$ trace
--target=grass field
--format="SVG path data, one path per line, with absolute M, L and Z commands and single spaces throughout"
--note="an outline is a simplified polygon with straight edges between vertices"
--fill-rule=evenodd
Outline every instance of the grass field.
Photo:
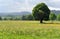
M 45 20 L 43 24 L 40 24 L 39 21 L 0 21 L 0 39 L 60 39 L 60 22 L 56 21 L 55 20 L 52 24 L 50 21 L 45 22 Z

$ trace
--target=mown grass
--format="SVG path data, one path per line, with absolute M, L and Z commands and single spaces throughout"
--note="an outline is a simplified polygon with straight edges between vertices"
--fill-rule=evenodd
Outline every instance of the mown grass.
M 47 21 L 43 21 L 46 23 L 40 24 L 39 21 L 0 21 L 0 39 L 60 39 L 60 22 L 56 21 L 55 20 L 52 24 L 50 21 L 45 22 Z

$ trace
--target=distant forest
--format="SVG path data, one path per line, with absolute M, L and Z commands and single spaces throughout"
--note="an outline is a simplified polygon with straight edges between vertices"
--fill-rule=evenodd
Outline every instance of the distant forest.
M 25 11 L 21 11 L 23 12 L 19 12 L 7 13 L 0 13 L 0 20 L 34 20 L 34 18 L 31 12 Z M 51 13 L 54 13 L 56 16 L 57 17 L 53 19 L 55 20 L 60 20 L 60 11 L 58 10 L 51 10 Z M 49 20 L 51 20 L 50 18 Z

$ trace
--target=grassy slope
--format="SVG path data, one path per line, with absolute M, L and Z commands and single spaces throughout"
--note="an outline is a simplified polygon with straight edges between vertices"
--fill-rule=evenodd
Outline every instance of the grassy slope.
M 39 21 L 0 21 L 0 39 L 60 39 L 60 23 L 56 21 L 52 24 L 50 23 L 52 22 L 48 22 L 41 24 L 40 25 Z

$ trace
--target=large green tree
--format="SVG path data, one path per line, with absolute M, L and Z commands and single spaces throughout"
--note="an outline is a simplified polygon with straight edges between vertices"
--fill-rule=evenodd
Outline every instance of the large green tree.
M 40 3 L 38 4 L 33 8 L 32 13 L 35 19 L 36 20 L 40 20 L 40 23 L 44 23 L 41 21 L 46 20 L 50 19 L 49 18 L 50 11 L 46 4 L 44 3 Z

